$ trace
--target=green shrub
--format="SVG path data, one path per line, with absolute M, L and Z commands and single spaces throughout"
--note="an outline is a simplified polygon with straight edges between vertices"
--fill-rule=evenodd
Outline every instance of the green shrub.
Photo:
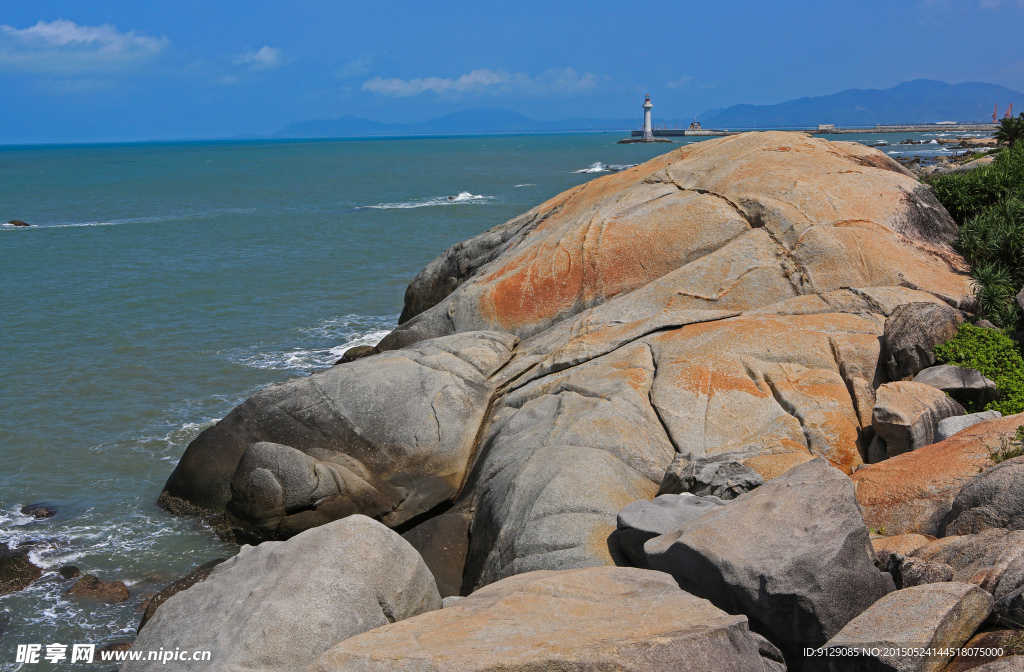
M 991 452 L 991 460 L 996 464 L 1024 455 L 1024 425 L 1018 427 L 1014 436 L 1009 439 L 1003 439 L 1001 447 L 996 449 Z
M 1024 412 L 1024 358 L 1017 343 L 1000 330 L 980 328 L 967 324 L 961 326 L 954 338 L 935 347 L 935 354 L 939 363 L 959 366 L 978 370 L 996 384 L 1000 394 L 999 399 L 988 404 L 983 408 L 967 408 L 971 413 L 980 410 L 998 410 L 1005 416 Z
M 972 266 L 971 274 L 979 307 L 979 314 L 1002 328 L 1016 329 L 1024 325 L 1024 318 L 1014 298 L 1024 285 L 1024 142 L 1019 142 L 1014 146 L 1001 152 L 992 164 L 967 173 L 944 175 L 933 181 L 933 188 L 937 197 L 958 222 L 959 228 L 956 246 Z

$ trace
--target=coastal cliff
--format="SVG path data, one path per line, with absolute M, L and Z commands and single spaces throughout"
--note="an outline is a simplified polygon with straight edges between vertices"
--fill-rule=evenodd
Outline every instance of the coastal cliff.
M 643 594 L 657 601 L 673 590 L 680 612 L 721 630 L 672 646 L 635 669 L 661 669 L 686 651 L 730 669 L 819 669 L 801 648 L 822 646 L 896 586 L 877 566 L 850 475 L 879 457 L 878 390 L 918 371 L 890 371 L 886 364 L 894 314 L 908 307 L 957 320 L 974 308 L 967 266 L 952 246 L 957 226 L 928 189 L 883 153 L 854 143 L 834 143 L 791 132 L 745 134 L 688 145 L 633 168 L 586 183 L 443 253 L 409 284 L 400 325 L 366 356 L 260 391 L 191 443 L 165 486 L 160 504 L 177 513 L 216 513 L 219 528 L 244 541 L 305 539 L 358 513 L 404 534 L 432 571 L 440 597 L 469 596 L 450 611 L 425 614 L 345 640 L 309 669 L 412 669 L 401 656 L 446 659 L 441 645 L 417 653 L 410 643 L 452 628 L 466 628 L 465 641 L 493 642 L 494 634 L 465 621 L 487 619 L 501 601 L 555 595 L 576 605 L 588 584 L 604 599 L 643 611 Z M 641 548 L 624 549 L 616 540 L 625 506 L 654 499 L 680 463 L 736 464 L 758 488 L 685 526 L 665 529 Z M 787 546 L 777 564 L 754 562 L 749 548 L 729 549 L 707 540 L 732 530 Z M 572 669 L 632 669 L 585 636 L 567 659 L 592 661 Z M 470 666 L 463 651 L 435 669 L 532 669 L 539 659 L 511 667 L 495 652 Z M 143 632 L 149 645 L 166 642 L 175 626 L 158 615 Z M 638 569 L 611 569 L 644 557 L 694 595 L 662 585 L 665 575 Z M 608 626 L 598 639 L 607 644 L 621 626 L 612 615 L 582 610 Z M 389 663 L 369 663 L 375 650 L 406 651 Z M 701 567 L 708 580 L 694 585 L 679 563 Z M 536 634 L 535 651 L 564 635 Z M 217 567 L 206 582 L 228 581 L 229 570 Z M 971 597 L 971 618 L 992 605 Z M 542 613 L 558 606 L 537 598 Z

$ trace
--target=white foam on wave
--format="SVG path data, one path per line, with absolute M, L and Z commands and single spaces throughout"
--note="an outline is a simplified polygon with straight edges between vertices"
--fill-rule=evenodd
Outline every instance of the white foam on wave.
M 376 346 L 397 324 L 398 315 L 368 317 L 356 315 L 349 315 L 322 321 L 313 327 L 297 330 L 299 334 L 296 339 L 299 343 L 289 347 L 264 350 L 257 345 L 243 352 L 227 353 L 231 360 L 250 368 L 284 371 L 295 374 L 306 375 L 331 366 L 350 348 L 358 346 Z
M 571 172 L 578 174 L 584 174 L 605 172 L 609 169 L 602 163 L 600 162 L 596 162 L 585 168 L 573 171 Z
M 520 184 L 514 185 L 513 189 L 514 188 L 531 187 L 536 186 L 536 184 L 528 183 L 523 183 L 525 184 Z
M 428 198 L 401 202 L 381 203 L 375 205 L 363 206 L 356 209 L 409 209 L 425 207 L 486 203 L 493 200 L 494 196 L 478 195 L 466 191 L 462 191 L 455 195 Z

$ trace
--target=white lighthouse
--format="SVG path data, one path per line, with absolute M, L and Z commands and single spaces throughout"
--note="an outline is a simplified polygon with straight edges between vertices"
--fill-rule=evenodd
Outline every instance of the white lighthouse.
M 652 140 L 653 138 L 651 118 L 651 110 L 653 106 L 648 95 L 647 95 L 642 106 L 644 113 L 642 140 Z

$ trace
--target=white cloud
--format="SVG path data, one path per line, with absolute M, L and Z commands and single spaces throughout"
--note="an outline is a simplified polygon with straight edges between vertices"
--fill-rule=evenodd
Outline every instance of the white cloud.
M 169 46 L 168 38 L 139 35 L 133 31 L 121 32 L 109 23 L 99 26 L 83 26 L 67 20 L 59 19 L 51 22 L 41 21 L 29 28 L 19 29 L 6 25 L 0 25 L 0 69 L 11 71 L 41 73 L 63 73 L 108 72 L 133 68 L 147 62 Z
M 283 63 L 284 59 L 282 50 L 278 48 L 274 48 L 265 45 L 257 51 L 251 51 L 241 54 L 234 59 L 235 63 L 241 65 L 248 65 L 251 69 L 260 70 L 272 69 L 278 67 Z
M 436 77 L 405 79 L 376 77 L 363 83 L 363 90 L 389 96 L 404 97 L 413 96 L 430 91 L 439 94 L 486 93 L 495 94 L 516 94 L 537 95 L 574 93 L 595 88 L 599 78 L 588 72 L 580 76 L 573 68 L 549 69 L 534 78 L 524 73 L 509 73 L 503 70 L 476 69 L 455 79 Z
M 666 83 L 666 87 L 672 89 L 677 89 L 683 87 L 695 79 L 694 76 L 685 76 L 673 81 L 671 81 Z
M 340 79 L 345 79 L 364 76 L 368 74 L 372 71 L 372 60 L 367 57 L 362 57 L 346 63 L 341 66 L 335 75 Z

